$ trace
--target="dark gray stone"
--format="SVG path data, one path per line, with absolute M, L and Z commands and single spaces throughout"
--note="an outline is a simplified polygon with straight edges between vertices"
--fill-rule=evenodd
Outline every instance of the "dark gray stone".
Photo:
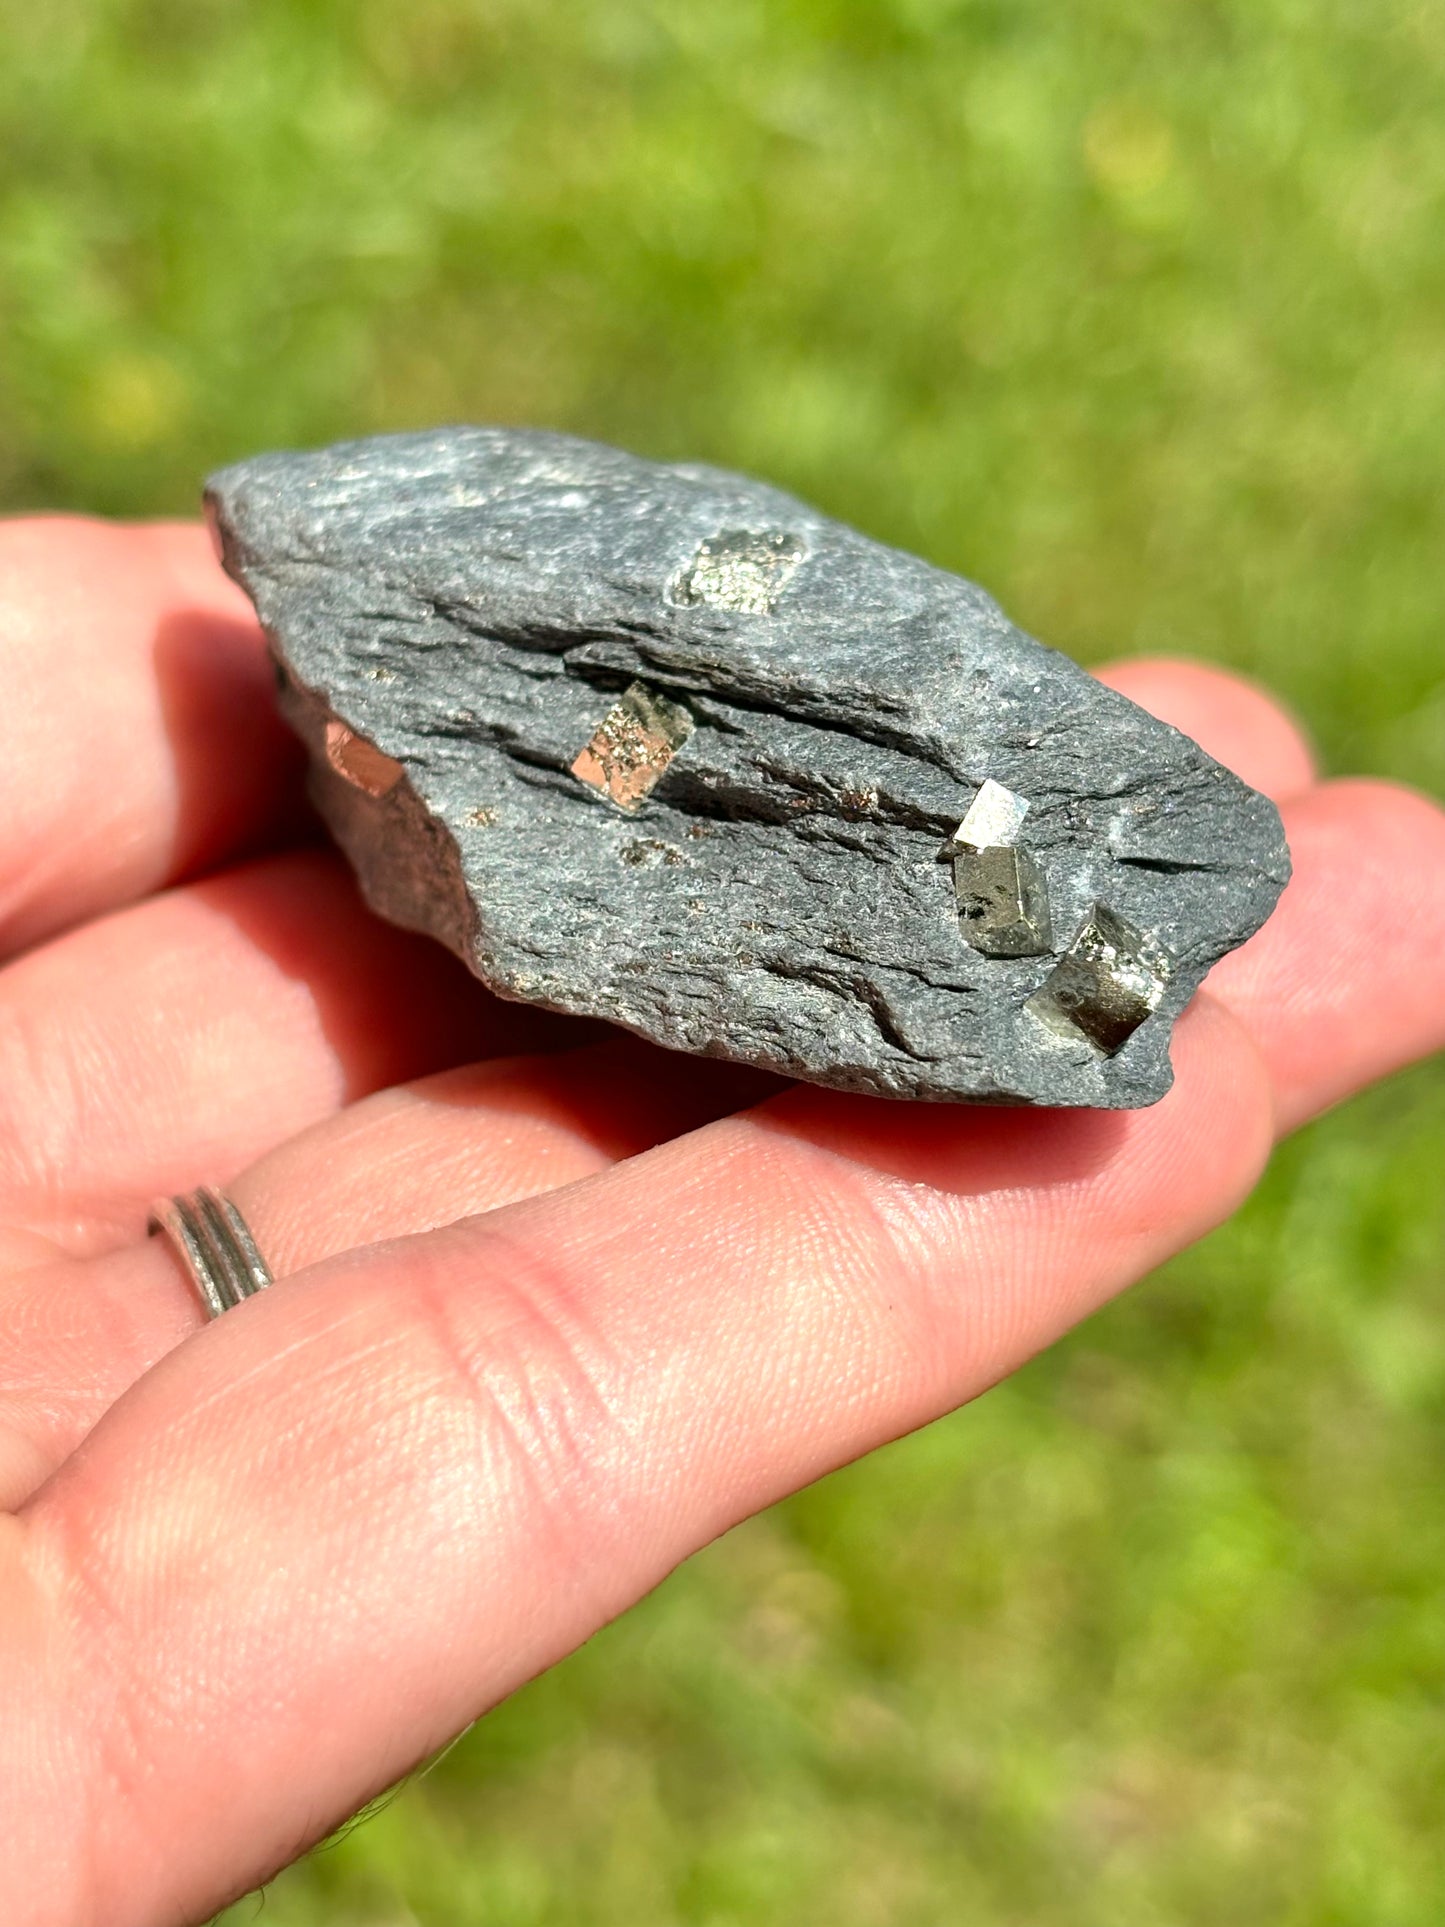
M 1210 965 L 1265 921 L 1289 873 L 1277 811 L 1186 739 L 1023 634 L 972 584 L 873 542 L 770 487 L 700 465 L 661 466 L 558 434 L 458 428 L 258 457 L 213 477 L 207 496 L 227 570 L 250 592 L 277 653 L 285 712 L 312 749 L 314 795 L 378 912 L 448 943 L 500 995 L 614 1021 L 670 1047 L 757 1064 L 826 1085 L 905 1098 L 1138 1107 L 1168 1089 L 1170 1027 Z M 1017 958 L 981 954 L 961 933 L 950 862 L 953 834 L 988 778 L 1028 805 L 1014 840 L 1047 886 L 1055 953 Z M 1085 1026 L 1028 1009 L 1098 905 L 1161 961 L 1155 1004 L 1110 1053 Z M 1073 964 L 1096 978 L 1102 952 L 1086 943 Z

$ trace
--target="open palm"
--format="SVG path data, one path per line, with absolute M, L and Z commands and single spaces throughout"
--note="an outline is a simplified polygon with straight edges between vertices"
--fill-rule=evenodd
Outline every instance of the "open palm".
M 1142 1114 L 913 1108 L 795 1088 L 494 1001 L 440 950 L 373 920 L 334 854 L 314 846 L 258 630 L 196 529 L 43 520 L 0 525 L 0 658 L 6 685 L 0 865 L 0 1634 L 0 1864 L 7 1927 L 151 1927 L 198 1920 L 260 1880 L 733 1523 L 808 1480 L 976 1394 L 1238 1204 L 1280 1132 L 1445 1039 L 1445 814 L 1381 783 L 1318 783 L 1294 725 L 1253 688 L 1202 668 L 1136 662 L 1108 677 L 1282 803 L 1297 876 L 1265 931 L 1217 969 L 1176 1030 L 1174 1092 Z M 210 1326 L 165 1245 L 143 1237 L 149 1200 L 208 1180 L 228 1185 L 281 1282 Z

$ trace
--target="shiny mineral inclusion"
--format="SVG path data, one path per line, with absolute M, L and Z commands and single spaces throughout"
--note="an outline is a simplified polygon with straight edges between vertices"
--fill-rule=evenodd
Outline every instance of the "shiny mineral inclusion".
M 628 813 L 635 813 L 691 734 L 695 725 L 689 711 L 635 682 L 605 716 L 571 766 L 571 773 Z
M 726 530 L 701 542 L 691 563 L 679 571 L 670 586 L 670 599 L 679 606 L 704 605 L 724 610 L 763 615 L 771 614 L 778 599 L 807 553 L 800 539 L 781 530 Z
M 1027 851 L 1010 848 L 989 848 L 963 851 L 954 859 L 954 877 L 961 931 L 970 945 L 983 954 L 994 957 L 1024 957 L 1048 954 L 1052 946 L 1050 909 L 1045 879 L 1037 863 Z
M 963 849 L 1009 848 L 1016 843 L 1030 807 L 1029 802 L 991 778 L 985 780 L 950 841 L 948 849 L 951 854 Z
M 1039 991 L 1028 1000 L 1024 1008 L 1059 1036 L 1074 1041 L 1084 1039 L 1103 1056 L 1113 1057 L 1160 1004 L 1173 967 L 1160 944 L 1103 904 L 1096 902 L 1068 949 Z

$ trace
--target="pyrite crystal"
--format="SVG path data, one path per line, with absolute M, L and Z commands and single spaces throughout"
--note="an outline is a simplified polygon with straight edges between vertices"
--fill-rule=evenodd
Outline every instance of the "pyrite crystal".
M 1102 904 L 1097 902 L 1040 989 L 1028 1000 L 1025 1009 L 1066 1039 L 1082 1033 L 1099 1051 L 1113 1056 L 1158 1007 L 1172 973 L 1172 961 L 1157 943 Z
M 1051 948 L 1051 916 L 1046 881 L 1038 864 L 1028 851 L 1006 846 L 964 851 L 954 859 L 954 874 L 961 926 L 967 941 L 986 956 L 1011 957 L 1049 955 Z
M 635 813 L 693 731 L 693 721 L 687 709 L 649 691 L 644 684 L 634 682 L 610 710 L 571 766 L 572 774 L 605 795 L 620 808 Z
M 773 488 L 698 464 L 656 465 L 612 449 L 542 432 L 459 428 L 258 457 L 213 477 L 207 499 L 227 569 L 252 595 L 277 659 L 283 709 L 312 750 L 314 796 L 378 912 L 448 943 L 500 995 L 611 1020 L 672 1048 L 744 1061 L 834 1087 L 904 1098 L 1137 1107 L 1165 1093 L 1171 1025 L 1211 964 L 1261 926 L 1288 876 L 1288 858 L 1276 810 L 1192 743 L 1016 629 L 978 587 L 847 529 Z

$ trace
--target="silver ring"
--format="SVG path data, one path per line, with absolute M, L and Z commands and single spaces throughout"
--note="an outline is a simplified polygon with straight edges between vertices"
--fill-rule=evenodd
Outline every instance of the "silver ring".
M 151 1209 L 147 1232 L 167 1236 L 186 1269 L 210 1318 L 214 1318 L 270 1285 L 274 1280 L 241 1213 L 229 1199 L 207 1186 L 192 1193 L 158 1201 Z

